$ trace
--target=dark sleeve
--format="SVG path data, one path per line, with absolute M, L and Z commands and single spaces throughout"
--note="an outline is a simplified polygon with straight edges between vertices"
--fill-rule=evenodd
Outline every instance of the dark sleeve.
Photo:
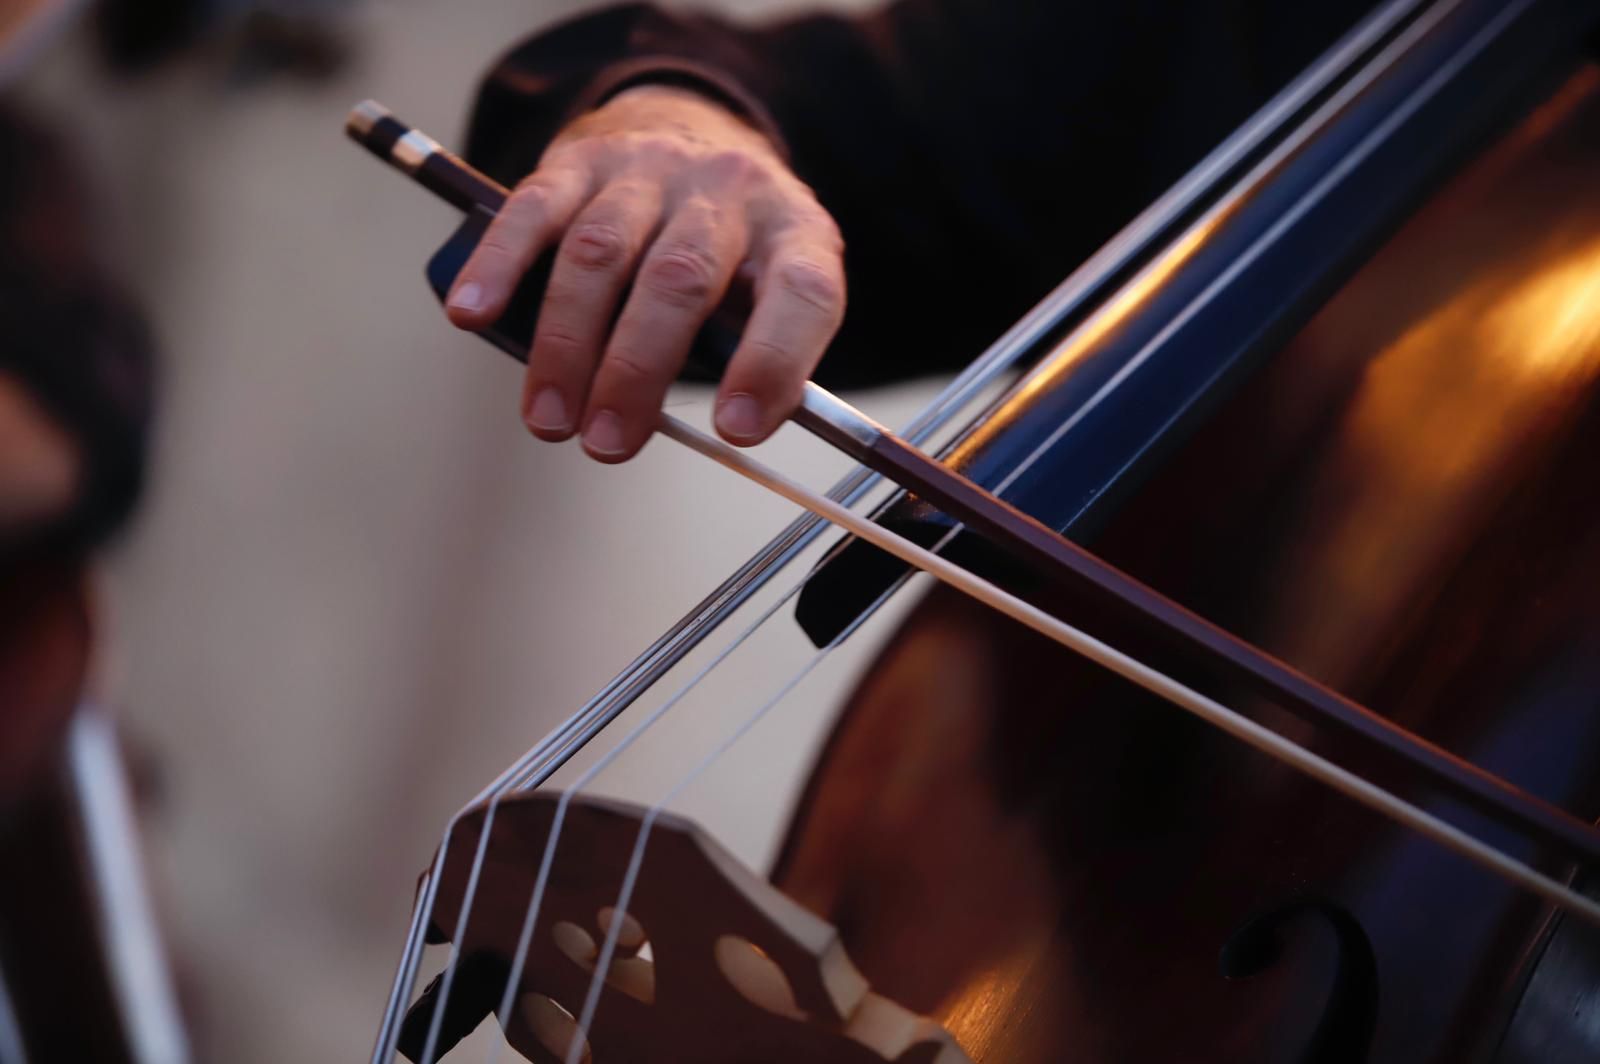
M 519 46 L 496 66 L 481 89 L 468 136 L 467 157 L 509 185 L 533 169 L 545 145 L 569 118 L 634 82 L 660 79 L 697 86 L 769 131 L 838 222 L 846 240 L 850 304 L 844 327 L 817 376 L 825 385 L 847 387 L 963 366 L 1354 22 L 1370 0 L 1288 5 L 1268 0 L 1118 0 L 900 0 L 863 17 L 811 16 L 755 27 L 640 4 L 614 7 L 560 26 Z

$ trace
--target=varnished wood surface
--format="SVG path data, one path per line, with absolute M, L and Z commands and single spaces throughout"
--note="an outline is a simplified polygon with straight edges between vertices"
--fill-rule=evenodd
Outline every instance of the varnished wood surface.
M 1541 952 L 1546 912 L 1510 888 L 1084 666 L 1033 636 L 939 591 L 916 615 L 857 693 L 820 764 L 775 877 L 778 885 L 837 925 L 860 968 L 888 997 L 941 1016 L 980 1062 L 1364 1060 L 1388 1062 L 1489 1060 Z M 1427 206 L 1129 505 L 1093 546 L 1156 588 L 1429 738 L 1592 821 L 1600 809 L 1600 492 L 1592 469 L 1600 438 L 1600 77 L 1586 70 Z M 1347 760 L 1355 754 L 1259 704 L 1256 711 Z M 1452 806 L 1438 808 L 1534 859 L 1529 846 Z M 1404 788 L 1392 764 L 1358 759 L 1354 764 Z

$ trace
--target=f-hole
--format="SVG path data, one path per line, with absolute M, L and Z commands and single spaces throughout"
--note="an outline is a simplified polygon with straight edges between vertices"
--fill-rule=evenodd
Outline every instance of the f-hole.
M 1293 939 L 1305 936 L 1308 924 L 1319 924 L 1331 933 L 1335 950 L 1333 973 L 1324 1008 L 1301 1060 L 1301 1064 L 1359 1064 L 1369 1059 L 1377 1020 L 1378 980 L 1376 957 L 1366 931 L 1348 910 L 1321 899 L 1302 899 L 1257 916 L 1235 932 L 1219 954 L 1219 974 L 1230 980 L 1249 979 L 1266 973 L 1282 960 Z

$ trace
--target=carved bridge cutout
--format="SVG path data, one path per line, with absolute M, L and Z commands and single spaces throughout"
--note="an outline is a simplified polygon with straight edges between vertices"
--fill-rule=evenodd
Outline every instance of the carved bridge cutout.
M 942 1027 L 874 993 L 846 955 L 836 930 L 786 897 L 686 820 L 665 814 L 656 820 L 581 1059 L 592 1064 L 647 1064 L 689 1060 L 710 1064 L 816 1064 L 970 1064 L 969 1058 Z M 640 828 L 644 810 L 605 799 L 577 798 L 570 802 L 512 1015 L 501 1019 L 507 1042 L 536 1064 L 563 1064 L 602 944 L 616 915 L 614 907 Z M 555 794 L 537 792 L 506 797 L 495 812 L 485 861 L 463 942 L 457 943 L 458 970 L 441 1029 L 440 1056 L 498 1008 L 558 802 Z M 485 809 L 479 807 L 458 823 L 442 874 L 428 941 L 446 943 L 457 921 Z M 422 1048 L 438 995 L 438 980 L 414 1004 L 401 1035 L 401 1050 L 414 1061 Z

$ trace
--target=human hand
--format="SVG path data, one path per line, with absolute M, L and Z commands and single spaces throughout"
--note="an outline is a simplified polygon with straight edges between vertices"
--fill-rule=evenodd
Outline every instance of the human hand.
M 636 454 L 652 433 L 666 390 L 682 368 L 696 334 L 735 283 L 752 285 L 753 309 L 720 385 L 715 426 L 732 444 L 751 445 L 768 437 L 798 404 L 806 381 L 838 328 L 846 305 L 841 238 L 835 223 L 762 134 L 716 102 L 684 88 L 645 84 L 628 89 L 570 125 L 549 147 L 536 170 L 519 184 L 459 274 L 446 303 L 451 322 L 465 329 L 486 328 L 503 313 L 519 281 L 545 250 L 559 244 L 530 352 L 522 402 L 523 419 L 532 433 L 545 440 L 564 440 L 581 428 L 584 449 L 601 462 L 620 462 Z

